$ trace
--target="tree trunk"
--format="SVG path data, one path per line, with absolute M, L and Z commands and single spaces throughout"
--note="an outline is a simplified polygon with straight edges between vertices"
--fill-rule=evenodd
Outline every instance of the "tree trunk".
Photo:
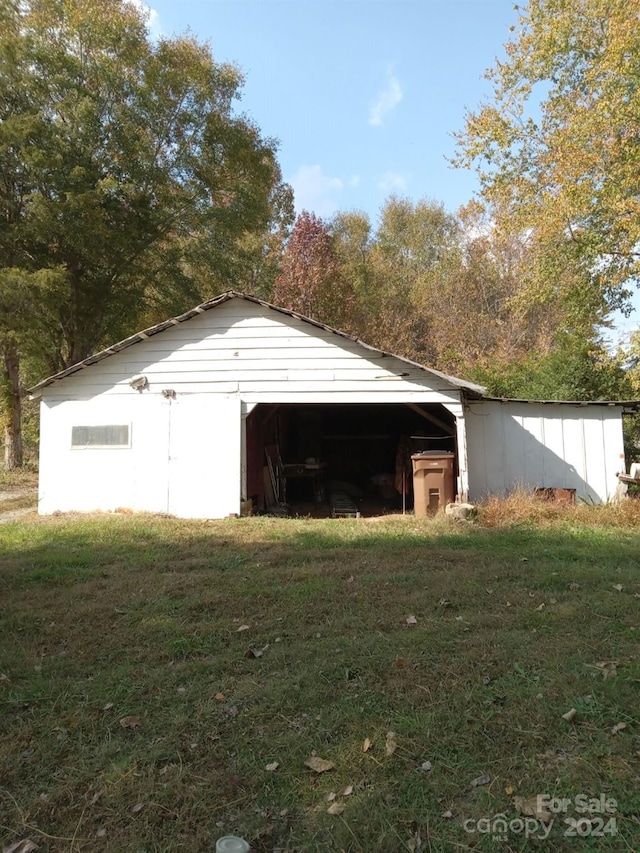
M 1 373 L 2 393 L 1 400 L 3 412 L 4 428 L 4 457 L 5 467 L 10 470 L 23 466 L 22 425 L 22 416 L 19 373 L 19 356 L 16 341 L 10 337 L 3 342 Z

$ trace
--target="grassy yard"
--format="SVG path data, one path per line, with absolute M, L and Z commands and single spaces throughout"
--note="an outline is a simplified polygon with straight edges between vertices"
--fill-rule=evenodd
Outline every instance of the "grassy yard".
M 4 846 L 29 837 L 44 851 L 214 851 L 217 837 L 235 833 L 249 840 L 255 853 L 333 851 L 451 853 L 455 851 L 637 851 L 640 847 L 640 505 L 631 501 L 623 508 L 540 509 L 533 515 L 498 502 L 484 510 L 475 526 L 409 518 L 375 522 L 250 519 L 203 523 L 140 516 L 68 517 L 10 522 L 0 527 L 0 841 Z M 570 800 L 564 812 L 544 816 L 545 841 L 518 830 L 539 793 Z M 576 796 L 615 798 L 615 811 L 577 824 Z M 506 834 L 480 831 L 499 813 L 512 823 Z M 334 767 L 319 774 L 304 763 L 314 756 Z

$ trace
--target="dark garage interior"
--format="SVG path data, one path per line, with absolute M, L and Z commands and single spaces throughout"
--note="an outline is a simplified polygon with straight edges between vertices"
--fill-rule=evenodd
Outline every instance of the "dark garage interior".
M 246 419 L 247 498 L 246 511 L 255 513 L 344 517 L 371 516 L 412 510 L 414 501 L 412 483 L 411 455 L 423 451 L 456 451 L 455 418 L 440 404 L 258 404 Z

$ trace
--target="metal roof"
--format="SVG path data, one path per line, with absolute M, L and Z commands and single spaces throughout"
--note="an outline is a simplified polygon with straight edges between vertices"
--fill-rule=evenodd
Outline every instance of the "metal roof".
M 482 386 L 451 376 L 408 359 L 371 346 L 360 339 L 287 309 L 279 307 L 256 297 L 236 291 L 230 290 L 201 304 L 178 316 L 167 320 L 141 331 L 96 353 L 81 361 L 59 372 L 44 379 L 28 390 L 29 394 L 37 396 L 44 388 L 127 348 L 188 320 L 234 298 L 242 299 L 303 321 L 315 327 L 325 330 L 352 341 L 374 353 L 387 357 L 392 357 L 444 380 L 453 386 L 482 396 L 486 389 Z
M 477 396 L 473 394 L 467 394 L 466 396 L 469 402 L 478 401 L 488 401 L 504 403 L 520 403 L 550 405 L 567 405 L 575 407 L 590 407 L 597 406 L 620 407 L 640 411 L 640 400 L 624 401 L 613 401 L 609 400 L 593 401 L 566 400 L 531 399 L 519 398 L 499 397 L 480 394 Z

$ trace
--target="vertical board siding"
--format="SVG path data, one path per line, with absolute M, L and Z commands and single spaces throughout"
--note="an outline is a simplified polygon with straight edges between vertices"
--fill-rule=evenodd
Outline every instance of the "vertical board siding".
M 469 459 L 470 496 L 477 501 L 490 494 L 506 494 L 519 488 L 573 488 L 580 499 L 595 502 L 606 502 L 615 496 L 618 483 L 616 474 L 624 468 L 622 424 L 622 411 L 620 407 L 484 401 L 472 401 L 466 418 Z

